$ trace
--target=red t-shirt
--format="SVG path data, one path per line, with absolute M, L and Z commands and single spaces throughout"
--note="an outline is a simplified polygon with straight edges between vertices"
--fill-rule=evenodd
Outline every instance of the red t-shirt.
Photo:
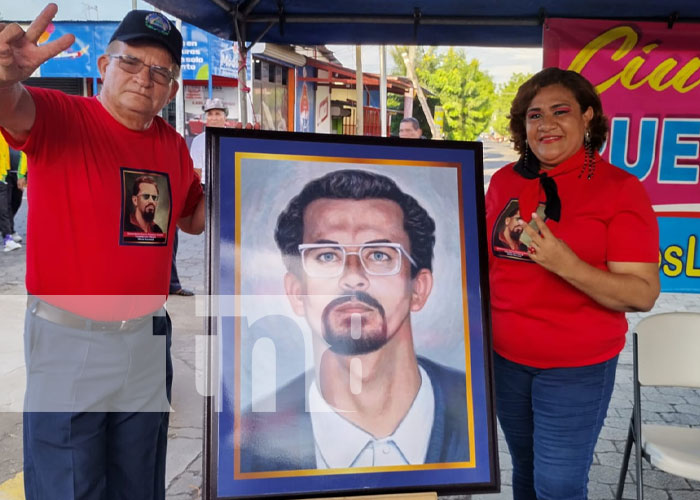
M 624 346 L 627 324 L 624 313 L 607 309 L 557 276 L 531 261 L 523 248 L 505 248 L 502 235 L 507 215 L 511 215 L 520 194 L 526 183 L 539 181 L 526 179 L 515 172 L 512 164 L 497 171 L 491 179 L 486 199 L 492 320 L 494 348 L 501 356 L 518 363 L 540 368 L 584 366 L 605 361 L 618 354 Z M 596 268 L 607 270 L 607 262 L 658 262 L 658 227 L 647 193 L 637 178 L 597 157 L 594 175 L 589 181 L 584 173 L 579 179 L 580 168 L 576 168 L 555 178 L 562 207 L 560 221 L 546 220 L 547 226 L 583 260 Z M 582 153 L 566 161 L 582 161 Z M 541 193 L 540 202 L 544 205 L 545 197 Z
M 28 88 L 36 105 L 36 119 L 27 142 L 19 144 L 4 132 L 10 144 L 25 151 L 28 157 L 29 205 L 27 228 L 27 267 L 26 284 L 28 292 L 64 309 L 95 320 L 124 320 L 150 313 L 162 306 L 168 293 L 172 246 L 177 219 L 191 214 L 203 193 L 184 140 L 174 129 L 157 116 L 146 132 L 130 130 L 115 120 L 96 98 L 70 96 L 56 91 Z M 138 210 L 153 219 L 143 229 L 133 225 Z

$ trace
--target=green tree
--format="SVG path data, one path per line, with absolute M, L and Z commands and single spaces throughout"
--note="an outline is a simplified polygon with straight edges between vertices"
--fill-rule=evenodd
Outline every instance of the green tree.
M 404 96 L 395 94 L 389 94 L 387 102 L 388 108 L 397 111 L 391 121 L 391 136 L 398 136 L 400 121 L 403 117 L 404 105 Z M 390 75 L 408 76 L 403 56 L 403 54 L 408 52 L 408 46 L 394 46 L 389 48 L 389 54 L 393 61 L 391 68 Z M 439 63 L 436 55 L 437 47 L 430 47 L 418 46 L 416 49 L 416 56 L 415 63 L 416 67 L 421 66 L 429 68 L 434 67 Z M 417 119 L 424 136 L 428 138 L 432 138 L 427 118 L 418 99 L 414 97 L 412 111 L 412 116 Z M 434 113 L 435 106 L 440 104 L 439 97 L 432 95 L 426 96 L 431 113 Z
M 391 128 L 390 132 L 392 136 L 398 136 L 400 124 L 400 120 L 403 118 L 404 104 L 404 99 L 403 95 L 389 94 L 387 101 L 387 107 L 392 110 L 397 111 L 391 121 Z M 424 136 L 429 139 L 432 138 L 429 125 L 422 108 L 418 99 L 413 99 L 413 107 L 412 116 L 417 119 Z M 438 97 L 431 95 L 427 95 L 427 100 L 430 110 L 434 115 L 435 106 L 440 104 Z
M 489 75 L 480 70 L 478 61 L 474 59 L 468 61 L 464 51 L 451 48 L 439 57 L 439 65 L 433 69 L 429 67 L 421 67 L 417 69 L 419 79 L 426 82 L 428 89 L 438 96 L 445 112 L 445 123 L 444 130 L 446 138 L 456 140 L 474 140 L 488 125 L 492 115 L 495 87 L 493 81 Z
M 468 61 L 464 51 L 451 48 L 440 54 L 436 47 L 418 47 L 416 55 L 415 66 L 419 81 L 436 99 L 429 99 L 444 108 L 445 114 L 444 134 L 447 139 L 458 140 L 474 140 L 489 124 L 491 117 L 495 95 L 495 87 L 491 77 L 480 69 L 478 60 L 473 59 Z M 395 63 L 395 73 L 404 74 L 405 70 L 402 54 L 405 48 L 398 46 L 389 51 Z
M 495 132 L 505 137 L 510 137 L 509 116 L 511 104 L 520 86 L 533 75 L 530 74 L 518 73 L 513 73 L 507 83 L 499 85 L 496 95 L 494 109 L 490 125 Z
M 417 70 L 421 68 L 427 71 L 435 70 L 439 64 L 439 56 L 437 52 L 437 47 L 431 46 L 418 46 L 416 49 L 416 59 L 414 63 Z M 391 74 L 405 76 L 407 72 L 404 60 L 402 55 L 408 50 L 407 46 L 394 46 L 389 49 L 389 53 L 392 58 L 394 64 Z

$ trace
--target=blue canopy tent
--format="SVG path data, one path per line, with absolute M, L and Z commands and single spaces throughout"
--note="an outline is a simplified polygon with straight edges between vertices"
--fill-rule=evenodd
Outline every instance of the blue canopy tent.
M 315 45 L 326 44 L 385 44 L 464 45 L 517 47 L 541 46 L 543 20 L 547 17 L 615 19 L 675 22 L 700 22 L 700 3 L 696 0 L 530 0 L 353 0 L 346 1 L 304 0 L 146 0 L 151 4 L 174 16 L 223 38 L 238 41 Z
M 344 44 L 470 45 L 504 47 L 536 47 L 542 45 L 542 24 L 547 17 L 664 21 L 671 26 L 677 22 L 700 22 L 700 7 L 697 0 L 546 0 L 351 0 L 336 2 L 328 0 L 147 0 L 152 5 L 191 24 L 222 38 L 238 42 L 242 62 L 251 46 L 258 42 L 305 45 Z M 239 70 L 239 81 L 245 83 L 245 70 L 241 62 Z M 246 111 L 242 108 L 242 120 Z

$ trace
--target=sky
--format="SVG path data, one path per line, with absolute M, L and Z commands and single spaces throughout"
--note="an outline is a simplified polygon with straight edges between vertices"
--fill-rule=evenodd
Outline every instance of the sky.
M 496 84 L 507 82 L 513 73 L 534 73 L 542 69 L 542 48 L 526 48 L 480 47 L 464 46 L 459 48 L 465 51 L 468 60 L 475 59 L 479 60 L 482 71 L 488 72 Z M 362 47 L 362 63 L 364 72 L 379 73 L 379 45 L 367 45 Z M 328 46 L 345 67 L 355 68 L 355 46 L 328 45 Z M 387 65 L 393 65 L 392 60 L 387 47 Z
M 59 10 L 55 20 L 120 20 L 132 6 L 132 0 L 52 0 L 58 5 Z M 0 5 L 0 18 L 16 20 L 32 20 L 47 4 L 49 0 L 1 0 Z M 149 10 L 153 8 L 149 3 L 139 0 L 136 8 Z
M 479 59 L 481 69 L 489 73 L 496 84 L 505 83 L 514 72 L 533 73 L 542 68 L 542 48 L 518 48 L 462 47 L 465 51 L 468 59 Z M 120 20 L 132 6 L 132 0 L 54 0 L 60 8 L 55 20 Z M 32 20 L 46 4 L 47 0 L 0 0 L 0 19 L 21 20 Z M 363 46 L 362 56 L 364 72 L 379 73 L 379 48 L 375 45 Z M 355 47 L 346 45 L 329 45 L 328 48 L 333 51 L 342 64 L 349 68 L 355 68 Z M 151 10 L 152 6 L 142 0 L 138 0 L 136 8 Z M 387 63 L 391 69 L 391 57 L 387 56 Z

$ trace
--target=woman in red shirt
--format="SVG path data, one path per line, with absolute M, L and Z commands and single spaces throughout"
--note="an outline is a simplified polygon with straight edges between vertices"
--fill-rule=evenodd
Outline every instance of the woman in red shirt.
M 658 227 L 648 196 L 637 178 L 603 160 L 597 153 L 605 141 L 608 127 L 599 96 L 591 84 L 576 72 L 547 67 L 522 85 L 512 103 L 510 124 L 514 146 L 521 156 L 518 161 L 499 170 L 492 178 L 486 198 L 487 227 L 489 232 L 491 297 L 495 360 L 497 411 L 513 460 L 513 499 L 586 499 L 588 474 L 596 442 L 605 417 L 613 388 L 617 357 L 624 346 L 627 327 L 625 312 L 651 310 L 659 293 L 658 258 Z

